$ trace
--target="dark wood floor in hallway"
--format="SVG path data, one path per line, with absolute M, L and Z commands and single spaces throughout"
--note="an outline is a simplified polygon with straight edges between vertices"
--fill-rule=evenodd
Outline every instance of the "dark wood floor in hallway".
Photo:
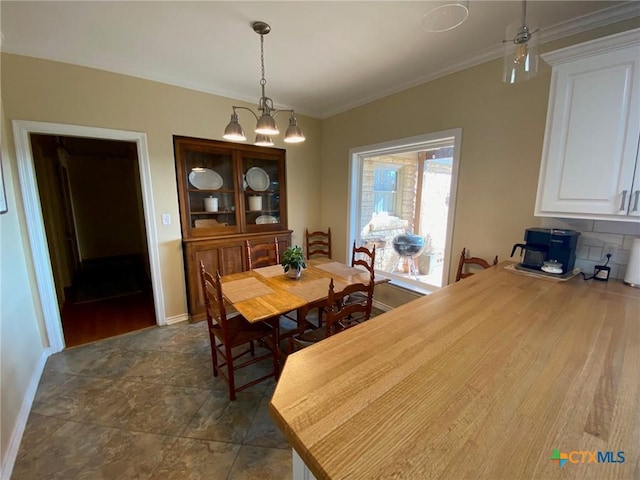
M 71 347 L 85 344 L 156 325 L 152 293 L 146 291 L 130 295 L 86 303 L 78 303 L 66 302 L 62 310 L 62 322 L 66 346 Z

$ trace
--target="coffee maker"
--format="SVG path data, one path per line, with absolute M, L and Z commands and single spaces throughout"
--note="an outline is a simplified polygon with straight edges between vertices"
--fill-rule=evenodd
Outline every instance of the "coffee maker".
M 563 275 L 573 271 L 576 255 L 575 255 L 578 237 L 580 233 L 572 230 L 568 230 L 537 228 L 527 228 L 524 236 L 525 244 L 519 243 L 514 245 L 511 254 L 512 258 L 518 248 L 521 248 L 522 260 L 518 267 L 526 269 L 556 273 Z M 557 265 L 557 270 L 544 268 L 550 265 Z

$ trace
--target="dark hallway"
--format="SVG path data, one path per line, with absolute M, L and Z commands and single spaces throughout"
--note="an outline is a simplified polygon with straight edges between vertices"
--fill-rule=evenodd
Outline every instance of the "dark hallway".
M 156 321 L 151 283 L 136 143 L 89 138 L 32 134 L 31 138 L 39 192 L 66 347 L 76 346 L 155 325 Z

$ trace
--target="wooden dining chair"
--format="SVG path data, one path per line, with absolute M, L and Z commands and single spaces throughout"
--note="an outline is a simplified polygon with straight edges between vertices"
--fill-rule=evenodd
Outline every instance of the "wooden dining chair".
M 478 257 L 467 257 L 466 247 L 465 249 L 464 247 L 461 253 L 457 272 L 455 281 L 457 282 L 461 279 L 466 278 L 474 274 L 471 272 L 462 272 L 466 265 L 475 265 L 485 269 L 490 268 L 493 264 L 493 266 L 497 265 L 498 261 L 498 256 L 496 255 L 491 266 L 486 260 Z
M 211 346 L 213 373 L 214 377 L 221 376 L 228 385 L 229 389 L 229 397 L 232 402 L 236 399 L 236 393 L 274 376 L 277 380 L 279 376 L 277 337 L 277 329 L 272 327 L 269 320 L 253 323 L 248 322 L 242 315 L 238 314 L 227 318 L 225 301 L 223 297 L 219 271 L 215 277 L 205 270 L 204 264 L 200 260 L 200 274 Z M 273 368 L 269 373 L 240 386 L 236 385 L 235 374 L 237 370 L 268 358 L 273 358 Z M 268 349 L 267 353 L 256 356 L 255 345 L 259 341 Z M 250 358 L 238 364 L 238 360 L 250 353 Z M 238 352 L 237 347 L 247 346 L 244 350 Z M 218 355 L 223 362 L 218 362 Z
M 375 268 L 376 248 L 375 244 L 371 250 L 363 246 L 357 247 L 355 240 L 352 249 L 351 267 L 361 266 L 365 268 L 370 274 L 372 281 L 375 279 Z M 358 302 L 363 301 L 364 295 L 359 292 L 355 292 L 345 299 L 345 303 Z
M 276 265 L 280 263 L 280 257 L 277 236 L 272 243 L 261 243 L 252 245 L 249 240 L 245 240 L 246 259 L 246 270 L 250 270 L 266 266 Z
M 306 249 L 307 259 L 311 259 L 313 257 L 323 256 L 328 258 L 332 258 L 331 245 L 331 230 L 329 227 L 328 232 L 318 231 L 309 232 L 308 229 L 305 229 Z
M 363 266 L 373 277 L 375 269 L 376 248 L 375 244 L 371 250 L 363 246 L 357 248 L 355 240 L 353 243 L 352 252 L 351 265 L 352 267 L 359 266 Z
M 368 283 L 357 283 L 349 285 L 340 291 L 335 291 L 333 277 L 330 281 L 325 312 L 325 324 L 321 327 L 303 333 L 295 338 L 296 344 L 302 348 L 368 320 L 371 316 L 374 290 L 374 280 L 372 275 Z M 345 298 L 358 298 L 358 301 L 344 302 Z

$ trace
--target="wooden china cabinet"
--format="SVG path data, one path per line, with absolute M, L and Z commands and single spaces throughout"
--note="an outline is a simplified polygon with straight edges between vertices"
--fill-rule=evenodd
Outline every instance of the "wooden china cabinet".
M 178 136 L 174 136 L 174 148 L 180 210 L 189 312 L 192 321 L 204 320 L 205 313 L 198 268 L 201 259 L 209 271 L 220 271 L 221 276 L 246 270 L 245 240 L 255 243 L 270 242 L 277 236 L 281 251 L 291 244 L 291 232 L 287 227 L 287 214 L 285 160 L 285 150 Z

